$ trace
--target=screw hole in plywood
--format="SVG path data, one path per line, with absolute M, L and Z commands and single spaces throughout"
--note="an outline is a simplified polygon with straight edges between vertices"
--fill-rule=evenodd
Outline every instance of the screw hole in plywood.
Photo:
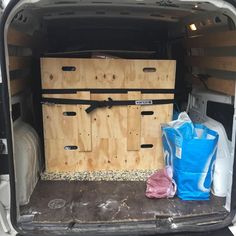
M 68 112 L 63 112 L 63 115 L 66 116 L 76 116 L 76 112 L 70 111 L 66 111 Z
M 77 150 L 78 148 L 78 146 L 74 145 L 67 145 L 69 146 L 65 146 L 64 149 L 67 150 Z
M 147 73 L 151 73 L 156 72 L 156 68 L 154 67 L 145 67 L 144 69 L 143 67 L 143 72 Z
M 152 111 L 143 111 L 142 110 L 141 115 L 145 116 L 146 115 L 153 115 L 155 113 Z
M 142 143 L 141 148 L 153 148 L 153 144 L 143 144 Z
M 76 67 L 74 66 L 62 66 L 62 71 L 68 72 L 72 71 L 76 71 Z

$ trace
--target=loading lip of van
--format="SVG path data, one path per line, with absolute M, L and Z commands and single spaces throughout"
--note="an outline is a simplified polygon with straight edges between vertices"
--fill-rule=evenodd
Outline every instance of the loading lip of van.
M 10 222 L 2 216 L 6 233 L 14 230 L 21 235 L 147 235 L 187 232 L 203 232 L 223 230 L 234 222 L 236 207 L 236 174 L 234 165 L 236 133 L 235 95 L 236 61 L 236 1 L 211 0 L 207 1 L 178 0 L 101 0 L 12 0 L 4 10 L 1 21 L 1 70 L 2 78 L 0 82 L 0 141 L 1 146 L 0 169 L 0 212 L 10 211 Z M 218 149 L 209 200 L 195 201 L 185 201 L 178 197 L 158 199 L 150 199 L 145 196 L 146 182 L 149 176 L 165 167 L 166 161 L 163 151 L 161 125 L 169 122 L 182 111 L 187 111 L 193 122 L 203 124 L 216 131 L 219 135 Z

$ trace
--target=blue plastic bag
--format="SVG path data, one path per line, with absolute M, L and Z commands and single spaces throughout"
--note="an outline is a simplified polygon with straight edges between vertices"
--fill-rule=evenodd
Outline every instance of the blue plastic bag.
M 172 166 L 173 170 L 173 177 L 177 184 L 177 196 L 184 200 L 208 200 L 210 195 L 210 191 L 216 156 L 218 139 L 218 133 L 212 130 L 203 125 L 193 125 L 193 124 L 186 113 L 180 113 L 178 119 L 162 126 L 163 135 L 162 136 L 165 160 L 166 165 Z

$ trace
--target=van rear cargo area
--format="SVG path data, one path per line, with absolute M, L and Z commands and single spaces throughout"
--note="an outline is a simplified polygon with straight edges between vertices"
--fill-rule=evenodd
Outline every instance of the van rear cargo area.
M 12 140 L 9 144 L 9 168 L 11 179 L 11 206 L 13 224 L 22 235 L 95 235 L 128 235 L 133 234 L 146 235 L 160 233 L 215 230 L 230 225 L 235 214 L 234 168 L 234 159 L 236 119 L 235 97 L 236 55 L 236 16 L 231 5 L 222 1 L 222 6 L 213 2 L 174 1 L 111 0 L 100 1 L 20 0 L 17 5 L 9 5 L 9 16 L 5 16 L 5 38 L 3 64 L 3 72 L 4 93 L 9 115 L 8 134 Z M 176 145 L 168 152 L 164 146 L 163 124 L 168 124 L 185 111 L 194 123 L 200 123 L 217 132 L 219 136 L 217 155 L 214 147 L 205 164 L 196 158 L 195 163 L 196 167 L 203 166 L 201 171 L 196 171 L 196 188 L 211 195 L 209 200 L 182 200 L 178 194 L 171 198 L 156 199 L 146 197 L 147 179 L 153 174 L 169 165 L 174 169 L 172 156 L 181 160 L 183 152 Z M 192 190 L 191 181 L 187 181 L 182 185 L 189 186 L 188 193 Z M 206 188 L 206 183 L 209 179 L 214 181 L 210 188 Z M 199 156 L 205 151 L 196 147 Z M 189 161 L 186 172 L 193 167 Z M 174 139 L 176 143 L 180 142 L 176 135 Z M 169 182 L 174 186 L 170 177 Z
M 197 218 L 201 217 L 212 216 L 219 220 L 225 217 L 228 213 L 224 207 L 225 202 L 225 198 L 216 197 L 212 195 L 209 201 L 183 201 L 176 197 L 173 199 L 149 199 L 144 196 L 147 183 L 139 181 L 77 181 L 48 181 L 40 180 L 37 184 L 31 197 L 30 202 L 26 205 L 21 207 L 21 216 L 34 214 L 33 223 L 44 223 L 67 224 L 80 223 L 96 223 L 142 221 L 173 218 Z

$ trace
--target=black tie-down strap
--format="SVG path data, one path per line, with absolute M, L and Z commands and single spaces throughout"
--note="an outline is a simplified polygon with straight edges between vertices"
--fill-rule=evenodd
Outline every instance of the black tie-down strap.
M 85 110 L 88 114 L 98 108 L 102 108 L 106 107 L 110 108 L 114 106 L 120 106 L 135 105 L 139 105 L 143 106 L 148 105 L 157 105 L 170 104 L 174 103 L 174 99 L 157 99 L 153 100 L 149 99 L 139 100 L 113 100 L 113 99 L 109 97 L 108 100 L 102 100 L 104 101 L 96 100 L 88 100 L 74 99 L 54 98 L 42 98 L 42 103 L 47 104 L 60 104 L 67 105 L 65 104 L 72 105 L 91 105 Z

